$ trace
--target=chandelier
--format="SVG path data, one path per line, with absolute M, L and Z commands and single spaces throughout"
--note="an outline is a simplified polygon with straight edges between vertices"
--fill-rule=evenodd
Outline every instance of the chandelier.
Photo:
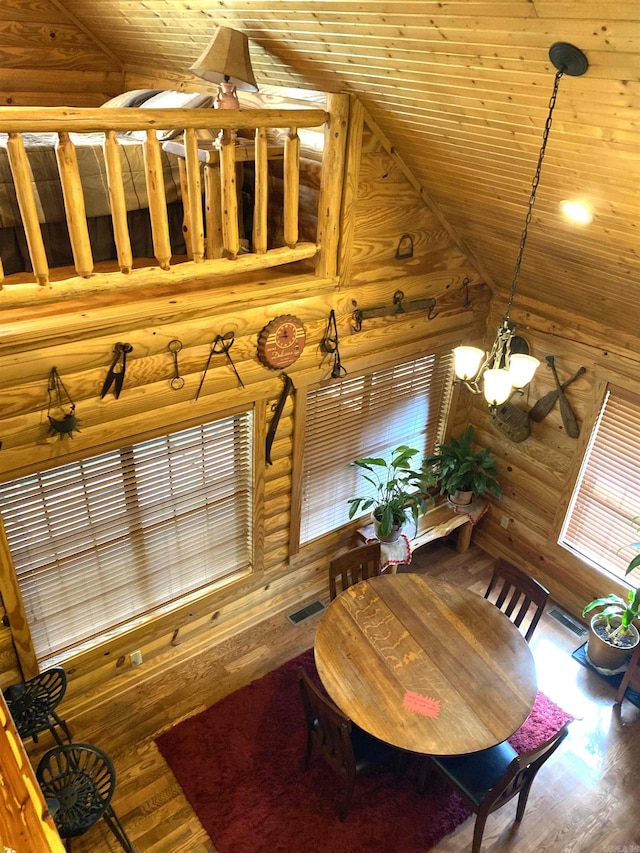
M 564 74 L 581 77 L 588 68 L 588 61 L 583 52 L 569 43 L 559 42 L 552 45 L 549 51 L 549 57 L 557 71 L 535 172 L 531 188 L 526 216 L 514 269 L 505 315 L 490 351 L 486 353 L 477 347 L 459 346 L 454 349 L 454 369 L 457 378 L 453 384 L 461 384 L 474 395 L 483 393 L 490 406 L 494 407 L 507 401 L 515 389 L 521 389 L 531 381 L 539 364 L 538 360 L 529 354 L 529 348 L 525 340 L 515 334 L 515 327 L 510 318 L 510 313 L 516 292 L 520 269 L 534 205 L 560 81 Z

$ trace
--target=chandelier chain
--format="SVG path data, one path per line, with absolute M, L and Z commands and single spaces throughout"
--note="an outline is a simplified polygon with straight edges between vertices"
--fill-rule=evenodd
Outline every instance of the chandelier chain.
M 533 178 L 526 217 L 515 265 L 511 287 L 505 317 L 505 322 L 507 325 L 510 318 L 510 312 L 515 294 L 524 250 L 528 233 L 528 228 L 532 218 L 532 214 L 548 139 L 551 127 L 553 114 L 556 102 L 559 84 L 564 72 L 560 69 L 555 76 L 554 87 L 549 103 L 549 110 L 543 133 L 542 143 L 539 154 L 535 173 Z

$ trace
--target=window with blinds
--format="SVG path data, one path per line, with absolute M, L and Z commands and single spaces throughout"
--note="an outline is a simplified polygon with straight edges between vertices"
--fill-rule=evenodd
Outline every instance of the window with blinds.
M 178 604 L 212 584 L 250 570 L 252 529 L 252 415 L 245 412 L 210 423 L 133 445 L 0 485 L 0 507 L 38 660 L 52 662 L 113 635 Z
M 356 459 L 366 456 L 389 456 L 394 448 L 402 444 L 417 448 L 422 455 L 433 452 L 436 443 L 442 440 L 453 375 L 451 352 L 434 354 L 367 375 L 347 379 L 308 393 L 304 451 L 300 543 L 306 543 L 349 522 L 347 499 L 367 492 L 368 484 L 364 481 L 361 469 L 350 464 Z
M 637 540 L 632 519 L 640 514 L 640 398 L 618 389 L 611 389 L 607 393 L 601 412 L 593 430 L 558 543 L 596 567 L 635 586 L 640 585 L 640 568 L 625 577 L 625 570 L 629 562 L 637 553 L 636 549 L 623 548 L 620 552 L 620 547 Z

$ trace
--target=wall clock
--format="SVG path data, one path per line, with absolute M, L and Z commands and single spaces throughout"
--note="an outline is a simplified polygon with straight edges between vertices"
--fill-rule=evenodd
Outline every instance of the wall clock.
M 283 369 L 294 363 L 302 353 L 304 347 L 306 336 L 304 325 L 298 318 L 292 315 L 282 315 L 273 319 L 263 328 L 258 337 L 257 354 L 259 361 L 270 369 Z

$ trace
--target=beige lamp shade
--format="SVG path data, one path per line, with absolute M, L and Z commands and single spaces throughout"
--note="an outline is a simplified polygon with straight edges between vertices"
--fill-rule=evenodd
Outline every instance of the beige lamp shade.
M 484 351 L 476 347 L 464 346 L 460 346 L 453 349 L 454 357 L 454 370 L 456 375 L 459 379 L 468 380 L 473 379 L 480 367 L 481 361 L 485 355 Z
M 233 84 L 238 90 L 252 92 L 258 91 L 250 60 L 247 36 L 242 32 L 221 26 L 216 31 L 210 43 L 193 65 L 189 69 L 192 73 L 209 82 L 220 83 L 227 81 Z
M 511 354 L 509 362 L 509 371 L 511 378 L 512 385 L 517 388 L 521 388 L 527 385 L 532 379 L 540 363 L 538 359 L 525 354 Z
M 493 406 L 503 404 L 509 397 L 512 390 L 512 384 L 510 374 L 506 369 L 487 369 L 483 374 L 484 386 L 484 395 L 489 405 Z

